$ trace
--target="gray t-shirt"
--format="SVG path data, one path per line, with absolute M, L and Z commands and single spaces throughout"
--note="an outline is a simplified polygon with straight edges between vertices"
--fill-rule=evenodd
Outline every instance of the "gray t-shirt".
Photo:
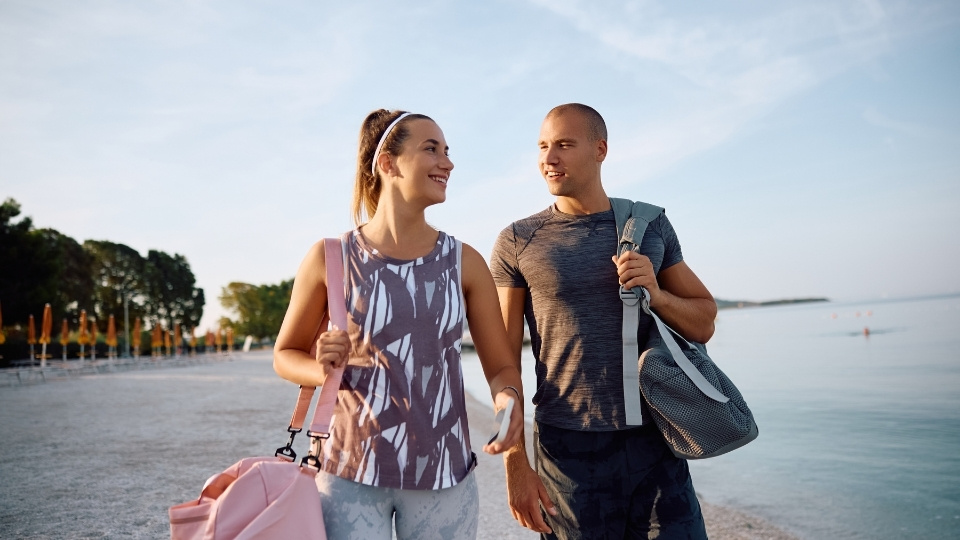
M 525 317 L 530 330 L 533 352 L 536 359 L 537 388 L 533 399 L 536 421 L 560 428 L 587 431 L 626 430 L 622 380 L 622 303 L 618 295 L 619 285 L 616 267 L 611 259 L 616 253 L 618 241 L 613 210 L 583 216 L 567 215 L 552 206 L 544 211 L 513 223 L 499 234 L 490 261 L 492 275 L 497 287 L 526 288 Z M 681 248 L 675 232 L 665 214 L 661 214 L 645 231 L 640 252 L 651 260 L 656 273 L 682 261 Z M 652 320 L 649 316 L 641 314 L 638 342 L 643 350 Z

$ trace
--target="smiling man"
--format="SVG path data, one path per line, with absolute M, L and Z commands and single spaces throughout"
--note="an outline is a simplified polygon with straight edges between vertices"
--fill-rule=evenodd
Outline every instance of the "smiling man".
M 580 104 L 565 104 L 550 110 L 542 125 L 539 140 L 539 169 L 556 202 L 545 210 L 512 224 L 500 233 L 490 261 L 515 362 L 520 365 L 524 317 L 529 327 L 536 364 L 535 429 L 536 472 L 531 468 L 522 442 L 505 454 L 509 502 L 514 516 L 522 525 L 549 538 L 578 539 L 621 538 L 698 539 L 707 537 L 686 461 L 673 456 L 653 422 L 641 426 L 627 425 L 623 392 L 622 304 L 618 294 L 619 286 L 647 288 L 651 306 L 665 322 L 692 341 L 706 342 L 712 336 L 716 305 L 709 291 L 683 261 L 678 237 L 663 213 L 646 228 L 640 253 L 628 252 L 617 258 L 618 239 L 613 209 L 601 183 L 601 166 L 607 155 L 607 131 L 602 117 L 593 108 Z M 653 319 L 642 317 L 637 341 L 644 346 Z

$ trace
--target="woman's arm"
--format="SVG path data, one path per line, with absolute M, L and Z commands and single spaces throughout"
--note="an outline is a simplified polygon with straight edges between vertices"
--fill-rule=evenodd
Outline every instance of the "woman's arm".
M 322 240 L 311 247 L 301 264 L 294 281 L 291 298 L 274 349 L 274 368 L 277 374 L 287 380 L 305 386 L 321 386 L 331 366 L 340 367 L 347 361 L 350 344 L 346 332 L 341 329 L 323 332 L 317 341 L 317 357 L 311 356 L 310 351 L 327 308 L 327 298 L 324 244 Z
M 496 411 L 504 408 L 508 399 L 513 397 L 515 404 L 507 436 L 504 441 L 485 446 L 484 450 L 492 454 L 500 453 L 518 444 L 523 437 L 523 391 L 519 368 L 519 355 L 514 355 L 509 345 L 501 314 L 497 291 L 485 261 L 479 253 L 470 246 L 463 244 L 462 265 L 463 287 L 469 328 L 488 383 Z

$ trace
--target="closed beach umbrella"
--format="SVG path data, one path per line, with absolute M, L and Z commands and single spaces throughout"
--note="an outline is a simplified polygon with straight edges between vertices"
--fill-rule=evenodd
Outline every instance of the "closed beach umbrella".
M 28 324 L 27 340 L 28 344 L 32 346 L 37 343 L 35 332 L 35 326 L 33 314 L 29 315 Z
M 69 341 L 69 331 L 68 322 L 65 317 L 62 322 L 61 330 L 60 343 L 62 346 L 62 358 L 65 362 L 67 358 L 67 348 Z
M 35 327 L 34 318 L 31 313 L 28 320 L 27 342 L 28 342 L 30 351 L 29 356 L 30 361 L 32 362 L 34 358 L 34 346 L 37 342 L 35 332 Z
M 81 310 L 79 324 L 78 342 L 81 346 L 81 350 L 83 350 L 83 346 L 89 342 L 89 336 L 87 328 L 87 315 L 85 310 Z
M 90 332 L 91 354 L 91 358 L 95 360 L 96 354 L 96 346 L 98 331 L 95 319 L 90 319 Z
M 45 368 L 46 358 L 46 353 L 47 345 L 51 342 L 52 326 L 52 307 L 48 302 L 44 308 L 41 329 L 41 335 L 40 342 L 42 346 L 41 357 L 41 368 Z
M 137 317 L 134 324 L 133 331 L 131 339 L 133 346 L 135 356 L 139 357 L 140 348 L 141 344 L 141 320 Z
M 170 354 L 171 344 L 171 339 L 170 332 L 163 332 L 163 343 L 165 350 L 166 348 L 166 353 L 169 357 Z
M 182 341 L 181 329 L 179 323 L 174 325 L 173 344 L 176 356 L 179 357 L 181 349 Z
M 107 331 L 106 342 L 108 346 L 113 347 L 117 347 L 117 337 L 114 314 L 109 316 Z
M 40 343 L 44 345 L 51 343 L 52 323 L 52 309 L 49 303 L 45 305 L 42 319 Z
M 80 345 L 80 349 L 79 358 L 82 360 L 85 354 L 85 347 L 89 342 L 89 335 L 87 329 L 87 316 L 85 310 L 81 310 L 79 322 L 79 325 L 77 341 Z
M 162 331 L 159 322 L 153 326 L 153 330 L 151 336 L 151 346 L 153 350 L 155 356 L 160 356 L 161 354 L 160 348 L 162 347 L 163 343 Z
M 6 343 L 5 342 L 5 336 L 2 327 L 2 308 L 0 308 L 0 344 Z
M 233 331 L 231 327 L 228 327 L 226 331 L 226 341 L 228 350 L 232 351 L 233 343 Z

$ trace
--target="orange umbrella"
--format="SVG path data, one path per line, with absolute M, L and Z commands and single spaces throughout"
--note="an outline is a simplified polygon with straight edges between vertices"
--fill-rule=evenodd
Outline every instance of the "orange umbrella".
M 62 322 L 60 341 L 60 343 L 62 346 L 62 357 L 65 362 L 67 355 L 67 348 L 69 341 L 69 331 L 68 322 L 65 317 Z
M 231 327 L 228 327 L 226 331 L 226 341 L 228 349 L 228 350 L 232 351 L 233 343 L 233 331 Z
M 95 359 L 96 355 L 96 351 L 97 335 L 98 331 L 95 320 L 91 318 L 90 323 L 90 331 L 91 335 L 90 339 L 91 347 L 91 358 Z
M 44 345 L 51 343 L 52 321 L 52 310 L 51 306 L 48 302 L 44 308 L 44 309 L 41 327 L 41 336 L 39 342 Z
M 108 322 L 106 342 L 108 346 L 113 347 L 117 347 L 117 336 L 114 315 L 110 314 Z
M 135 356 L 139 357 L 139 353 L 141 344 L 141 320 L 137 317 L 134 324 L 133 331 L 131 339 L 133 347 L 133 351 Z
M 51 340 L 52 326 L 52 306 L 48 303 L 45 304 L 41 327 L 41 335 L 40 342 L 42 346 L 41 349 L 41 368 L 45 368 L 46 360 L 46 349 Z
M 28 336 L 27 341 L 29 345 L 30 353 L 29 358 L 31 362 L 34 360 L 34 346 L 37 342 L 35 332 L 35 327 L 33 314 L 29 315 L 28 328 Z
M 171 339 L 170 332 L 163 332 L 163 343 L 164 347 L 166 350 L 168 356 L 170 353 L 171 343 Z
M 30 314 L 28 322 L 28 336 L 27 340 L 28 344 L 33 345 L 37 343 L 35 332 L 35 327 L 34 318 L 32 314 Z
M 174 325 L 174 334 L 173 338 L 174 342 L 173 343 L 175 347 L 179 348 L 182 344 L 182 340 L 181 331 L 179 323 Z
M 3 344 L 5 341 L 5 337 L 4 333 L 2 329 L 2 309 L 0 309 L 0 344 Z
M 151 347 L 156 348 L 162 346 L 162 332 L 161 328 L 159 324 L 155 324 L 153 327 L 151 337 Z
M 80 317 L 79 327 L 78 342 L 82 347 L 88 343 L 89 343 L 89 335 L 87 329 L 87 315 L 85 310 L 81 310 Z

